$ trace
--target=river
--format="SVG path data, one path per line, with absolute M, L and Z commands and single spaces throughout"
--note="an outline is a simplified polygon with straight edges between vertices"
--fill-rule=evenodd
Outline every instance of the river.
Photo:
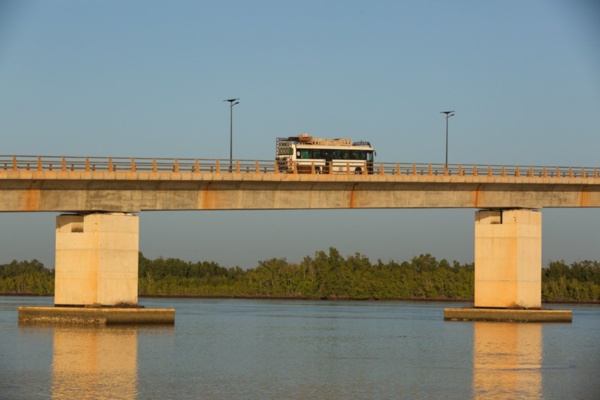
M 487 399 L 491 398 L 524 399 L 600 399 L 600 306 L 550 306 L 573 309 L 573 323 L 513 323 L 447 322 L 443 320 L 443 307 L 461 307 L 458 303 L 379 302 L 207 299 L 140 299 L 141 306 L 176 308 L 175 327 L 122 327 L 18 326 L 16 307 L 26 305 L 52 305 L 52 297 L 0 297 L 0 399 L 382 399 Z

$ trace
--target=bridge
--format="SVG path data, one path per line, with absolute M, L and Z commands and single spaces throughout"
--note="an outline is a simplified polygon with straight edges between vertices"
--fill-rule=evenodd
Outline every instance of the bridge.
M 275 160 L 228 160 L 103 157 L 0 156 L 0 212 L 67 212 L 57 217 L 56 240 L 56 284 L 55 305 L 114 304 L 122 301 L 137 303 L 137 265 L 139 234 L 138 212 L 147 211 L 204 210 L 243 210 L 411 208 L 477 208 L 475 219 L 475 307 L 541 308 L 541 210 L 545 208 L 573 208 L 600 207 L 600 170 L 595 167 L 567 167 L 396 163 L 376 162 L 361 169 L 371 174 L 356 174 L 342 162 L 334 162 L 335 168 L 325 168 L 331 173 L 319 173 L 320 168 L 293 168 L 291 173 L 281 173 Z

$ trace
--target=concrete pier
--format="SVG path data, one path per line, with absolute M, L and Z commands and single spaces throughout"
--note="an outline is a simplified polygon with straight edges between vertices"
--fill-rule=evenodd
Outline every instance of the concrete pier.
M 149 309 L 137 307 L 138 293 L 139 217 L 128 213 L 92 213 L 88 214 L 69 214 L 59 215 L 56 219 L 56 250 L 55 307 L 19 307 L 19 323 L 24 324 L 36 323 L 106 325 L 121 324 L 174 324 L 174 309 Z
M 476 212 L 475 229 L 475 296 L 474 303 L 475 307 L 498 308 L 541 309 L 541 268 L 542 244 L 541 213 L 536 210 L 518 209 L 516 210 L 484 210 Z
M 508 210 L 481 210 L 476 212 L 475 221 L 475 263 L 474 308 L 448 308 L 444 310 L 444 319 L 452 321 L 502 321 L 525 322 L 572 322 L 572 314 L 570 310 L 542 310 L 541 293 L 541 265 L 542 243 L 541 214 L 538 210 L 522 209 L 512 209 Z
M 55 305 L 83 306 L 96 304 L 108 306 L 113 306 L 119 303 L 137 304 L 138 296 L 139 217 L 131 214 L 119 213 L 95 213 L 91 214 L 75 214 L 59 215 L 56 219 L 56 252 Z

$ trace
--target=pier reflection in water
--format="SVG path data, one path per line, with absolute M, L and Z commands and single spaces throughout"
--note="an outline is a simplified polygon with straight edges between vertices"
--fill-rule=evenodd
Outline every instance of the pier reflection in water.
M 542 394 L 542 324 L 536 323 L 514 323 L 474 322 L 473 368 L 473 398 L 484 399 L 495 398 L 540 398 Z
M 52 398 L 69 399 L 93 399 L 104 398 L 137 399 L 137 351 L 138 329 L 133 327 L 120 328 L 102 327 L 53 327 L 52 393 Z

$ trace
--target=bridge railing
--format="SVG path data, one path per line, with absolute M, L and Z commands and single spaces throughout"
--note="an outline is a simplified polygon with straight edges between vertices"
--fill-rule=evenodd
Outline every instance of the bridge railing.
M 104 157 L 55 156 L 0 155 L 0 170 L 9 171 L 70 171 L 93 172 L 97 171 L 110 172 L 160 172 L 223 173 L 297 174 L 301 173 L 312 174 L 322 173 L 331 174 L 355 174 L 356 168 L 352 169 L 348 163 L 335 161 L 332 168 L 312 165 L 307 168 L 306 162 L 300 167 L 296 165 L 282 171 L 275 160 L 238 160 L 220 159 L 192 159 Z M 477 176 L 500 177 L 561 178 L 599 178 L 599 167 L 525 166 L 485 165 L 419 163 L 397 163 L 381 162 L 369 163 L 365 162 L 364 168 L 360 168 L 360 172 L 379 175 L 432 176 Z
M 536 177 L 545 178 L 549 177 L 572 178 L 598 178 L 599 174 L 599 169 L 595 167 L 571 167 L 549 166 L 516 166 L 494 165 L 445 164 L 401 163 L 375 163 L 372 173 L 387 175 L 417 175 L 440 176 L 478 176 L 501 177 Z

